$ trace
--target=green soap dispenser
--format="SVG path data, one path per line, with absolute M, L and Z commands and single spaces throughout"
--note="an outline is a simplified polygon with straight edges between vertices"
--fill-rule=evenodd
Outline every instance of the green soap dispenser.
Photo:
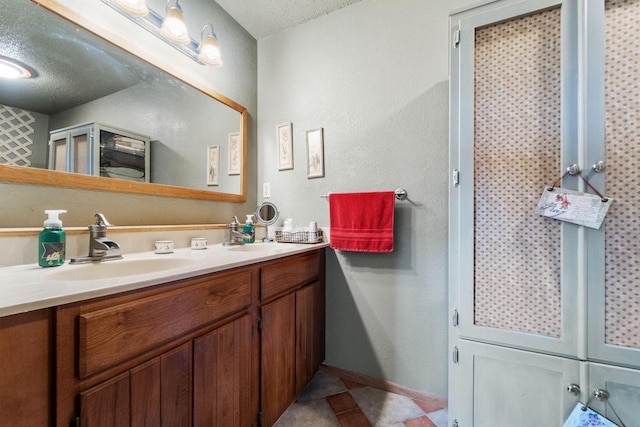
M 254 243 L 255 241 L 255 227 L 253 224 L 253 215 L 249 213 L 246 217 L 245 225 L 243 227 L 243 233 L 249 234 L 252 236 L 249 238 L 243 238 L 243 242 L 246 243 Z
M 48 219 L 44 221 L 44 228 L 39 234 L 39 241 L 38 245 L 39 249 L 38 258 L 38 262 L 41 267 L 50 267 L 63 265 L 65 260 L 66 233 L 62 229 L 62 222 L 59 218 L 59 214 L 66 213 L 66 210 L 45 210 L 44 212 L 48 215 Z

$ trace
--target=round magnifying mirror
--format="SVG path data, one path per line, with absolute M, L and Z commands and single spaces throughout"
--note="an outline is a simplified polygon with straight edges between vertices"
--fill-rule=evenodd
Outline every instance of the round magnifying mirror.
M 268 202 L 264 202 L 257 206 L 255 213 L 256 219 L 261 223 L 265 225 L 265 231 L 266 235 L 262 242 L 269 242 L 274 240 L 269 237 L 268 227 L 276 222 L 279 216 L 279 212 L 277 208 L 274 203 Z

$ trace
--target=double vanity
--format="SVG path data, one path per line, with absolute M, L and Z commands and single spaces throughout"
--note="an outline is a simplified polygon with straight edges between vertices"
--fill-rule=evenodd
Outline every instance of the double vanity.
M 207 250 L 177 249 L 173 254 L 131 253 L 122 260 L 43 269 L 35 266 L 19 266 L 0 269 L 0 416 L 2 421 L 11 426 L 136 426 L 140 425 L 185 426 L 217 425 L 232 426 L 272 425 L 311 379 L 324 359 L 325 267 L 325 244 L 307 245 L 275 243 L 259 243 L 241 246 L 208 245 Z

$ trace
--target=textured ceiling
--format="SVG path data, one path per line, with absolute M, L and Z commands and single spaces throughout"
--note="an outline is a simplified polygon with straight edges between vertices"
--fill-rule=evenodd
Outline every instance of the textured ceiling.
M 2 37 L 0 44 L 0 56 L 5 56 L 21 62 L 32 68 L 35 78 L 21 80 L 0 79 L 0 103 L 31 111 L 49 115 L 89 102 L 139 83 L 147 71 L 139 65 L 141 63 L 114 46 L 87 33 L 78 31 L 76 27 L 32 2 L 2 0 L 3 14 L 0 20 L 0 33 Z
M 3 36 L 0 45 L 0 56 L 7 56 L 18 60 L 34 68 L 38 78 L 9 82 L 0 80 L 0 103 L 49 115 L 93 100 L 134 85 L 143 80 L 153 80 L 159 78 L 149 71 L 145 71 L 106 42 L 99 44 L 83 32 L 77 32 L 72 24 L 58 22 L 59 18 L 33 3 L 20 0 L 0 0 L 3 5 L 3 14 L 0 20 L 0 32 Z M 358 2 L 359 0 L 216 0 L 219 4 L 255 38 L 260 39 Z M 105 61 L 109 63 L 109 68 L 104 65 Z
M 215 0 L 223 8 L 256 39 L 260 39 L 295 26 L 349 5 L 356 3 L 361 0 Z

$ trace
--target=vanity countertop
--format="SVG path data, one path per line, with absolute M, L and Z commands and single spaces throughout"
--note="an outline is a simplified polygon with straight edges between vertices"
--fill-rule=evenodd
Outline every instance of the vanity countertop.
M 169 254 L 156 254 L 148 252 L 125 254 L 123 260 L 109 261 L 98 263 L 71 265 L 67 262 L 62 267 L 41 268 L 36 264 L 0 268 L 0 317 L 40 309 L 147 287 L 168 282 L 250 265 L 328 247 L 329 243 L 313 244 L 271 243 L 256 243 L 242 246 L 224 247 L 220 244 L 210 245 L 204 250 L 193 250 L 189 248 L 180 248 Z

